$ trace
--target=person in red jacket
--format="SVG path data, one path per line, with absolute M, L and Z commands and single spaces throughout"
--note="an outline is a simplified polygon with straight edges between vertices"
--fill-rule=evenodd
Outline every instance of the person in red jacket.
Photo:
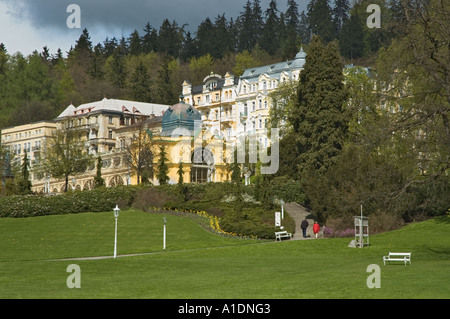
M 318 238 L 318 234 L 320 230 L 320 227 L 317 221 L 315 221 L 313 227 L 313 233 L 314 233 L 316 238 Z

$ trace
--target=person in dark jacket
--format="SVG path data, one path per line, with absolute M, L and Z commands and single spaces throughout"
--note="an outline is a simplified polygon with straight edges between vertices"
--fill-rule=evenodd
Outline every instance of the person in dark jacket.
M 307 237 L 306 232 L 307 229 L 309 225 L 308 220 L 307 222 L 306 218 L 302 221 L 301 226 L 303 233 L 303 237 L 305 238 Z

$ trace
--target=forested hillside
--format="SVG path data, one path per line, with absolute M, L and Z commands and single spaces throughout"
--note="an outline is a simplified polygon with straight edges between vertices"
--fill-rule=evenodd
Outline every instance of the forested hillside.
M 395 21 L 401 20 L 403 12 L 398 0 L 384 1 L 359 1 L 351 8 L 349 0 L 310 0 L 306 11 L 299 12 L 297 2 L 293 0 L 277 0 L 287 2 L 287 11 L 281 12 L 276 1 L 272 0 L 267 8 L 262 8 L 259 0 L 245 2 L 239 17 L 228 17 L 224 14 L 216 17 L 205 17 L 198 25 L 194 34 L 188 31 L 176 21 L 164 20 L 161 26 L 153 26 L 149 23 L 141 30 L 137 29 L 127 36 L 107 38 L 101 43 L 92 43 L 88 29 L 82 30 L 79 38 L 69 52 L 49 52 L 47 47 L 37 49 L 32 55 L 24 56 L 20 53 L 10 55 L 6 46 L 0 44 L 0 128 L 42 120 L 49 120 L 56 116 L 71 102 L 75 105 L 108 97 L 167 104 L 177 103 L 183 79 L 198 85 L 210 71 L 224 75 L 227 71 L 239 76 L 245 68 L 294 58 L 301 44 L 306 49 L 312 34 L 320 36 L 324 42 L 339 40 L 341 53 L 347 62 L 358 64 L 371 64 L 380 47 L 386 47 L 398 33 Z M 367 8 L 368 3 L 380 3 L 383 22 L 381 29 L 366 28 Z

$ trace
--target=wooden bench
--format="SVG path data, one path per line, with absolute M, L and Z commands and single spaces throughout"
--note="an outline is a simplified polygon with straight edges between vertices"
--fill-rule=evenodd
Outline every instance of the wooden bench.
M 276 241 L 281 241 L 282 238 L 288 238 L 292 239 L 292 234 L 287 232 L 288 231 L 282 231 L 278 232 L 275 232 Z
M 404 262 L 404 263 L 406 267 L 406 263 L 409 262 L 411 266 L 411 252 L 407 253 L 397 253 L 389 252 L 388 256 L 383 256 L 383 260 L 384 266 L 386 262 L 397 261 L 399 261 Z

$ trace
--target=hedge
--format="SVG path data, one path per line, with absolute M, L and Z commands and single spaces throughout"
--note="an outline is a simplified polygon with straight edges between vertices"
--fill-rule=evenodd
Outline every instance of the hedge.
M 70 192 L 59 195 L 15 195 L 0 198 L 0 217 L 27 217 L 64 214 L 87 212 L 100 212 L 112 210 L 117 204 L 122 208 L 126 208 L 130 207 L 136 192 L 140 186 L 118 186 L 120 187 L 109 188 L 103 187 L 89 191 L 80 191 Z

